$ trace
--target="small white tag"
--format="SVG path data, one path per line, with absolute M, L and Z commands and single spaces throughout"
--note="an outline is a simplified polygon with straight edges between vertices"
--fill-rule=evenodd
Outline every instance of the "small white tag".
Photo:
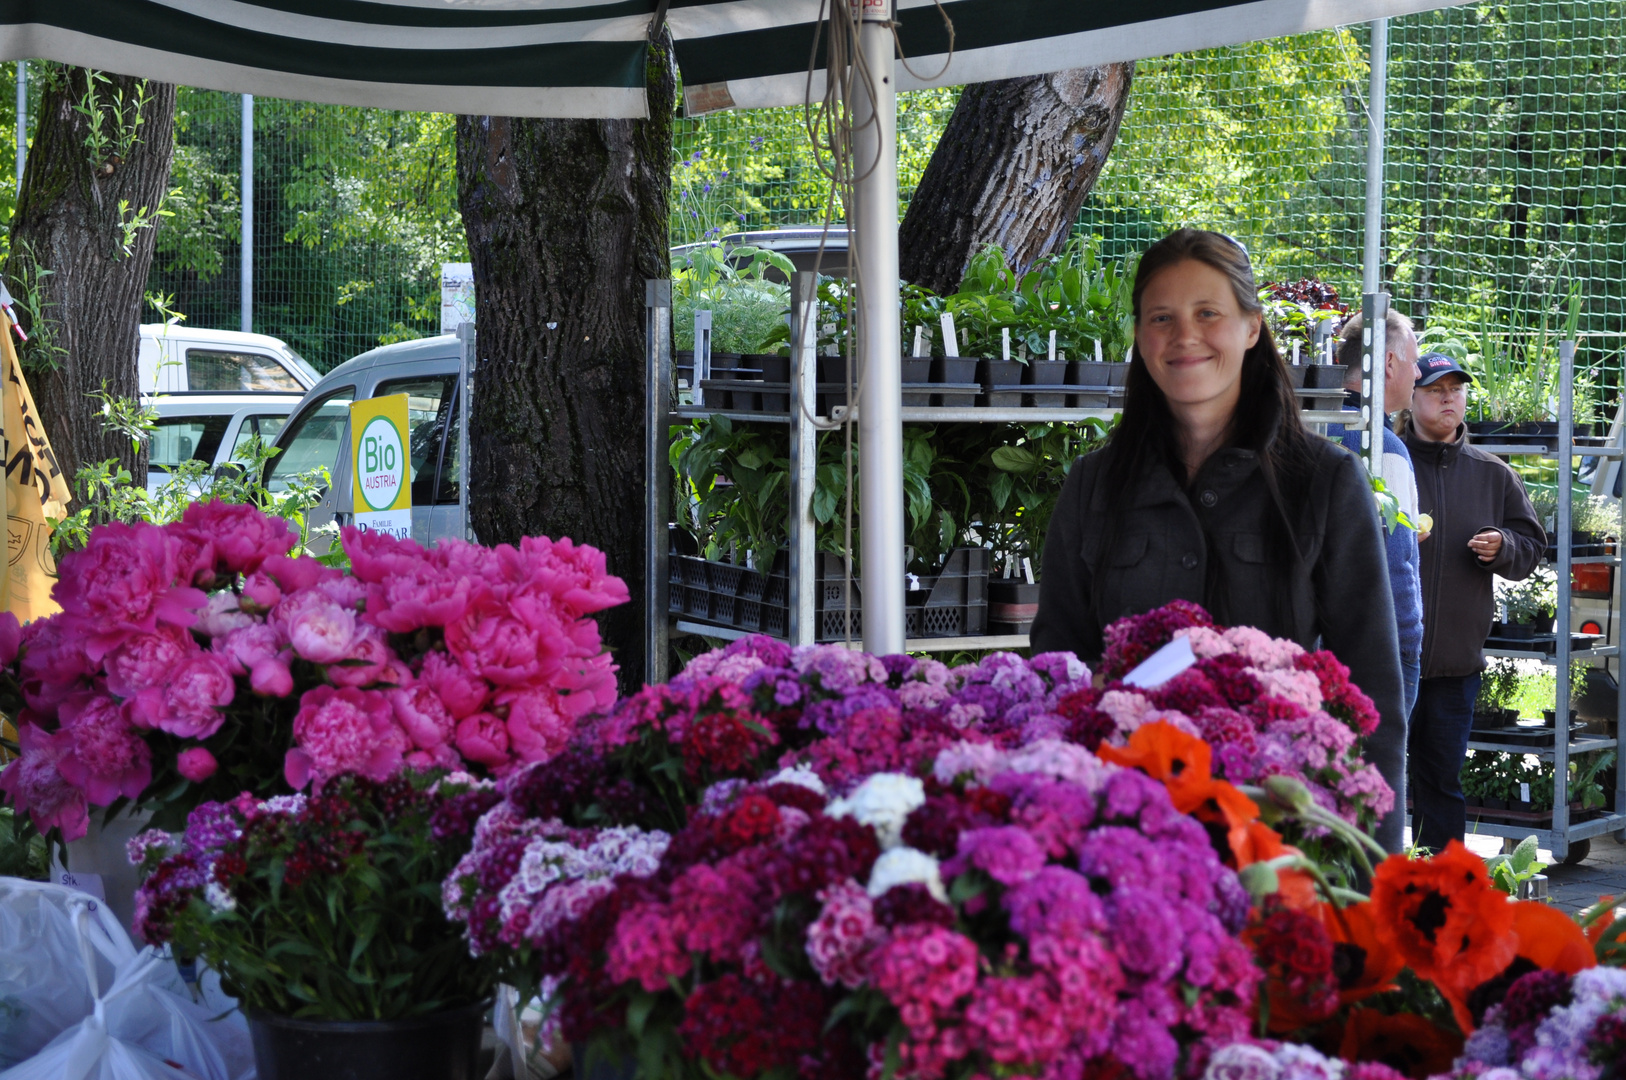
M 1196 657 L 1187 638 L 1181 637 L 1173 640 L 1153 654 L 1124 677 L 1123 683 L 1143 689 L 1154 689 L 1171 679 L 1196 663 Z
M 1053 362 L 1055 361 L 1057 356 L 1056 347 L 1056 331 L 1052 329 L 1049 333 L 1048 355 L 1048 359 Z
M 65 887 L 88 894 L 104 902 L 106 901 L 105 890 L 101 876 L 96 874 L 76 873 L 59 869 L 55 876 L 57 883 Z
M 911 573 L 906 575 L 908 586 L 908 591 L 920 591 L 922 586 L 920 579 L 917 575 Z
M 1094 351 L 1095 361 L 1099 363 L 1103 360 L 1102 348 L 1100 340 L 1096 340 L 1094 343 Z
M 924 341 L 927 329 L 923 324 L 917 325 L 914 338 L 913 356 L 918 357 L 926 355 L 923 349 Z
M 1292 366 L 1299 366 L 1300 362 L 1300 349 L 1301 343 L 1295 339 L 1292 345 Z
M 956 333 L 953 315 L 949 312 L 944 312 L 940 319 L 943 335 L 945 356 L 956 357 L 960 356 L 958 337 Z
M 1030 557 L 1024 557 L 1022 560 L 1022 567 L 1026 582 L 1030 585 L 1034 583 L 1034 576 Z
M 1530 802 L 1530 790 L 1528 782 L 1521 782 L 1520 787 L 1520 801 L 1525 802 Z
M 1002 359 L 1008 362 L 1011 358 L 1010 353 L 1010 330 L 1008 326 L 1001 329 L 1002 339 Z

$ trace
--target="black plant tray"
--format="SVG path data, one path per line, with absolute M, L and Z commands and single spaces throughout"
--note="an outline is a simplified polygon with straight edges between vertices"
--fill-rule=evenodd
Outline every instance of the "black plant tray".
M 1544 653 L 1548 655 L 1557 654 L 1557 633 L 1535 634 L 1529 639 L 1507 638 L 1493 635 L 1487 637 L 1484 644 L 1486 648 L 1514 651 Z M 1604 642 L 1604 635 L 1580 634 L 1571 634 L 1571 651 L 1580 651 L 1590 649 Z
M 1520 725 L 1494 729 L 1471 729 L 1470 736 L 1471 741 L 1504 744 L 1512 748 L 1536 748 L 1554 746 L 1556 739 L 1556 728 L 1544 725 Z M 1585 728 L 1582 723 L 1571 724 L 1571 736 Z

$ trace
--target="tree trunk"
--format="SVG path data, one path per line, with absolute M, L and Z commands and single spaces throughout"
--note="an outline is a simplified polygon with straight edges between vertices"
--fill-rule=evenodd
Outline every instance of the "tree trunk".
M 101 390 L 131 400 L 139 395 L 137 356 L 142 307 L 173 150 L 175 86 L 68 66 L 49 67 L 11 232 L 6 281 L 19 303 L 19 317 L 32 339 L 20 352 L 56 459 L 71 485 L 79 467 L 116 457 L 140 486 L 145 484 L 146 450 L 133 451 L 128 437 L 106 433 L 100 421 L 100 402 L 88 395 Z
M 667 237 L 674 82 L 669 53 L 653 48 L 648 72 L 651 119 L 589 121 L 460 116 L 457 131 L 459 198 L 473 263 L 480 361 L 470 420 L 469 507 L 473 526 L 482 543 L 515 542 L 524 535 L 567 536 L 605 551 L 610 571 L 625 579 L 633 600 L 602 615 L 605 640 L 615 652 L 623 691 L 640 686 L 644 672 L 644 619 L 665 613 L 645 613 L 642 595 L 644 545 L 645 279 L 668 277 Z
M 1127 101 L 1134 69 L 1132 61 L 966 86 L 914 195 L 899 231 L 901 277 L 940 293 L 956 291 L 970 257 L 985 244 L 998 244 L 1019 270 L 1063 245 L 1112 147 Z

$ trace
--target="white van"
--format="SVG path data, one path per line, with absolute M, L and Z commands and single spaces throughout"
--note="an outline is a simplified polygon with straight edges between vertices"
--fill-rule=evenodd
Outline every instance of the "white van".
M 281 340 L 267 335 L 186 327 L 179 324 L 150 324 L 139 327 L 138 372 L 142 402 L 159 415 L 150 447 L 148 491 L 155 494 L 179 465 L 192 459 L 218 467 L 229 463 L 249 436 L 257 436 L 269 446 L 290 412 L 319 377 L 307 362 Z
M 320 376 L 301 356 L 282 341 L 269 335 L 188 327 L 178 323 L 141 325 L 138 354 L 139 387 L 143 398 L 161 394 L 235 394 L 265 392 L 301 395 L 317 382 Z

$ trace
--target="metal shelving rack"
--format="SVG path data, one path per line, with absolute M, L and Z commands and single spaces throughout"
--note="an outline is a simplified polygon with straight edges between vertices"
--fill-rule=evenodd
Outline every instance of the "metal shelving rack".
M 650 438 L 646 448 L 646 519 L 648 530 L 645 599 L 652 616 L 648 621 L 646 680 L 664 682 L 670 631 L 729 641 L 746 635 L 746 631 L 687 621 L 674 614 L 667 617 L 667 565 L 666 530 L 668 521 L 667 436 L 670 422 L 721 416 L 737 421 L 787 424 L 791 448 L 791 512 L 788 529 L 790 556 L 790 641 L 796 645 L 813 642 L 816 616 L 812 586 L 814 559 L 814 524 L 811 512 L 817 433 L 835 426 L 828 418 L 812 418 L 816 393 L 815 276 L 799 272 L 792 279 L 792 338 L 794 359 L 789 410 L 783 413 L 710 409 L 694 405 L 674 404 L 670 334 L 670 282 L 649 281 L 646 299 L 650 381 L 647 400 Z M 904 423 L 1080 422 L 1115 417 L 1119 408 L 1076 408 L 903 407 Z M 911 653 L 1028 648 L 1028 635 L 985 635 L 908 639 L 904 645 Z M 1343 410 L 1306 410 L 1302 415 L 1306 423 L 1360 426 Z M 1301 391 L 1301 396 L 1326 396 L 1337 391 L 1313 388 Z
M 1517 840 L 1535 833 L 1539 843 L 1561 861 L 1569 858 L 1571 845 L 1607 833 L 1626 843 L 1626 753 L 1626 693 L 1617 694 L 1616 737 L 1583 737 L 1571 740 L 1568 719 L 1572 692 L 1569 673 L 1571 660 L 1615 660 L 1617 677 L 1621 674 L 1619 644 L 1573 650 L 1572 569 L 1576 564 L 1605 563 L 1620 568 L 1621 554 L 1575 557 L 1572 550 L 1571 499 L 1576 457 L 1626 458 L 1626 429 L 1617 430 L 1614 446 L 1575 446 L 1573 424 L 1574 341 L 1560 344 L 1558 443 L 1556 450 L 1532 446 L 1476 444 L 1480 450 L 1500 456 L 1556 458 L 1558 467 L 1555 534 L 1557 590 L 1556 653 L 1509 649 L 1485 649 L 1488 656 L 1538 660 L 1555 667 L 1555 739 L 1552 747 L 1522 748 L 1499 742 L 1471 740 L 1468 745 L 1472 750 L 1532 754 L 1552 763 L 1555 775 L 1551 826 L 1543 830 L 1527 824 L 1478 821 L 1471 827 L 1477 832 Z M 1571 822 L 1568 795 L 1568 768 L 1573 755 L 1615 749 L 1616 755 L 1615 811 L 1584 822 Z M 1621 573 L 1617 571 L 1611 591 L 1612 626 L 1620 628 Z M 1622 500 L 1622 538 L 1626 540 L 1626 501 Z

